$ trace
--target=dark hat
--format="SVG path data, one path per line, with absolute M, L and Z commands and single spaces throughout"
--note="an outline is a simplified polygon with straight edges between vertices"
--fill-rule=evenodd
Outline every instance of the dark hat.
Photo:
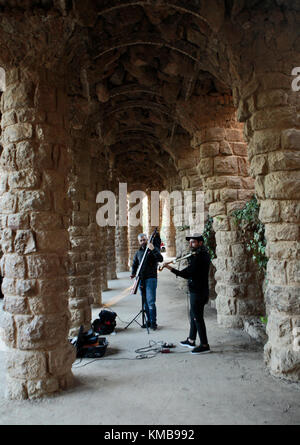
M 203 236 L 199 233 L 196 233 L 192 234 L 190 236 L 186 237 L 186 240 L 189 241 L 191 239 L 196 239 L 198 241 L 203 241 L 204 243 L 204 239 Z

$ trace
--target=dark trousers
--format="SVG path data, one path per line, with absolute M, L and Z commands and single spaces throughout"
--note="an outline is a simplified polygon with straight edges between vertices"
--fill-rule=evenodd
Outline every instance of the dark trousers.
M 189 338 L 192 340 L 196 340 L 196 336 L 198 332 L 201 344 L 208 344 L 206 329 L 204 318 L 204 307 L 208 300 L 207 297 L 197 293 L 190 292 L 190 329 Z

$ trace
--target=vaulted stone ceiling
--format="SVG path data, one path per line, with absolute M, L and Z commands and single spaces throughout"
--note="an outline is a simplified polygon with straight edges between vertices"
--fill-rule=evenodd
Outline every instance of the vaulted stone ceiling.
M 137 175 L 142 175 L 139 179 L 150 185 L 156 175 L 163 185 L 164 178 L 175 175 L 178 158 L 193 154 L 190 143 L 192 129 L 189 121 L 183 128 L 179 104 L 188 102 L 193 96 L 231 94 L 225 85 L 202 68 L 208 62 L 203 60 L 206 54 L 207 36 L 210 32 L 208 25 L 194 12 L 178 7 L 180 2 L 173 2 L 163 6 L 157 2 L 154 8 L 149 2 L 105 2 L 101 1 L 96 12 L 87 19 L 84 9 L 76 8 L 77 19 L 82 25 L 89 26 L 88 38 L 91 61 L 86 73 L 90 88 L 91 97 L 99 102 L 99 123 L 104 144 L 109 147 L 115 158 L 115 168 L 120 176 L 138 180 Z
M 207 119 L 206 105 L 221 96 L 222 100 L 216 106 L 231 102 L 231 90 L 242 74 L 249 79 L 253 68 L 246 65 L 247 54 L 256 43 L 259 32 L 265 32 L 265 26 L 260 28 L 261 22 L 269 21 L 271 27 L 282 20 L 277 13 L 271 17 L 268 10 L 273 2 L 252 0 L 212 0 L 208 1 L 192 0 L 140 0 L 28 0 L 18 1 L 0 1 L 1 20 L 0 25 L 1 35 L 0 44 L 2 64 L 23 63 L 53 67 L 63 75 L 67 73 L 69 93 L 73 105 L 71 109 L 70 120 L 78 131 L 85 130 L 82 122 L 86 121 L 109 152 L 119 177 L 150 183 L 155 180 L 161 182 L 165 176 L 174 176 L 178 170 L 178 160 L 190 158 L 192 164 L 194 154 L 190 146 L 190 140 L 197 127 Z M 242 67 L 243 72 L 235 72 L 235 61 Z M 240 65 L 240 56 L 245 58 L 245 64 Z M 260 7 L 260 14 L 251 19 Z M 143 164 L 142 178 L 140 168 Z M 23 38 L 20 45 L 20 34 Z

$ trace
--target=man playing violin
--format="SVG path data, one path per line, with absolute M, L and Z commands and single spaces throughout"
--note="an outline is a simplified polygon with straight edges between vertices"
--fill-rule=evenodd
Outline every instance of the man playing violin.
M 190 248 L 193 254 L 188 259 L 188 266 L 180 271 L 170 266 L 170 264 L 164 264 L 164 266 L 177 276 L 184 278 L 188 280 L 188 284 L 190 296 L 190 330 L 188 338 L 180 343 L 183 346 L 192 348 L 192 354 L 202 354 L 210 352 L 210 348 L 208 343 L 205 323 L 204 320 L 204 306 L 208 303 L 209 293 L 209 288 L 208 281 L 210 262 L 210 257 L 206 247 L 204 245 L 204 238 L 199 234 L 194 234 L 185 238 L 188 242 L 189 240 Z M 200 345 L 196 348 L 196 338 L 198 332 L 200 340 Z

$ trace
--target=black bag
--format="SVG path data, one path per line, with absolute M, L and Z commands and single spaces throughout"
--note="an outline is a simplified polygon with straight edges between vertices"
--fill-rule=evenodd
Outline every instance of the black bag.
M 104 356 L 108 345 L 106 338 L 100 338 L 91 330 L 84 332 L 82 325 L 79 330 L 77 338 L 75 343 L 72 342 L 76 348 L 76 358 L 99 358 Z
M 107 310 L 102 310 L 99 314 L 99 318 L 94 320 L 92 324 L 93 330 L 97 333 L 101 335 L 106 335 L 111 334 L 114 330 L 116 326 L 116 322 L 115 320 L 117 315 L 115 312 Z

